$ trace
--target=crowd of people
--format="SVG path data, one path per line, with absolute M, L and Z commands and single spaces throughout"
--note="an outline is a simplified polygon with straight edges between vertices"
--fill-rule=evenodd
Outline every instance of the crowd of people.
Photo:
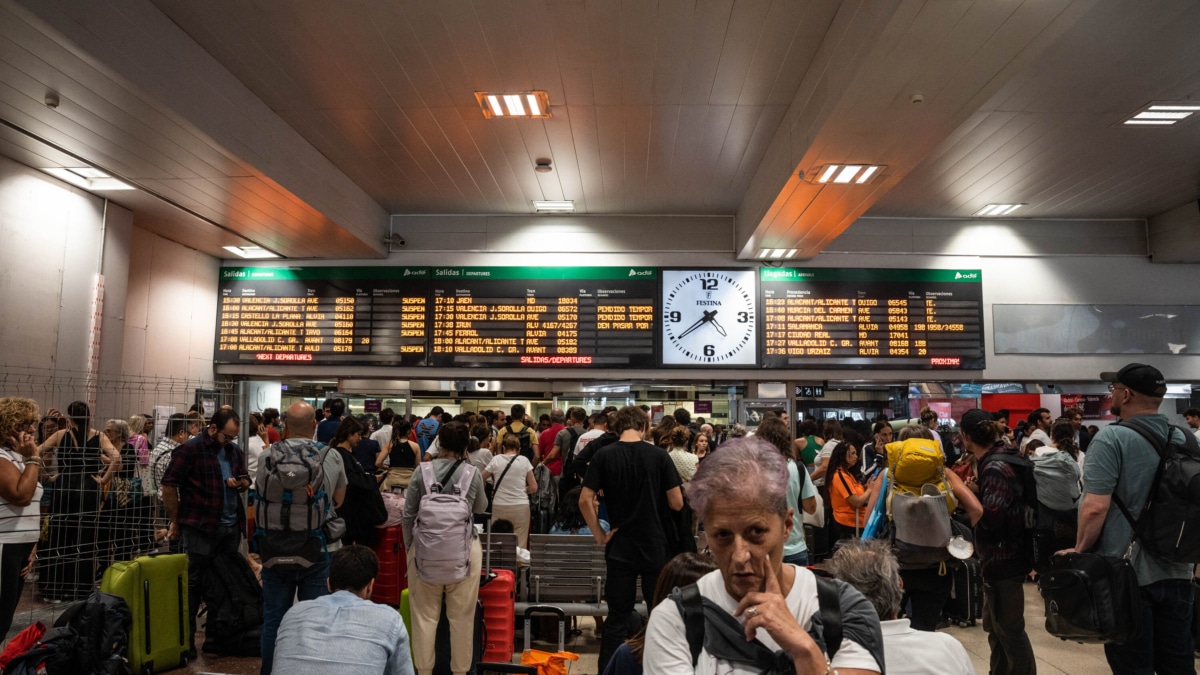
M 992 674 L 1036 673 L 1035 655 L 1025 630 L 1025 584 L 1052 567 L 1056 556 L 1086 551 L 1131 559 L 1142 591 L 1143 628 L 1134 639 L 1104 646 L 1113 673 L 1192 672 L 1193 567 L 1157 558 L 1140 547 L 1133 528 L 1155 480 L 1159 456 L 1144 436 L 1122 425 L 1085 429 L 1081 410 L 1034 410 L 1014 429 L 1006 411 L 969 410 L 948 428 L 927 410 L 910 422 L 804 421 L 794 433 L 788 415 L 769 411 L 755 429 L 715 427 L 682 408 L 654 422 L 647 407 L 554 410 L 535 423 L 520 404 L 508 410 L 451 415 L 437 407 L 418 420 L 384 410 L 375 421 L 355 418 L 337 398 L 320 410 L 303 401 L 250 416 L 246 452 L 237 443 L 242 420 L 227 406 L 206 419 L 195 412 L 170 416 L 156 444 L 150 444 L 144 415 L 96 424 L 82 401 L 43 416 L 30 398 L 1 398 L 0 417 L 0 629 L 8 633 L 25 579 L 37 570 L 39 594 L 50 600 L 77 600 L 93 590 L 106 564 L 165 546 L 188 555 L 191 632 L 215 561 L 253 540 L 263 582 L 262 672 L 433 672 L 437 625 L 444 612 L 450 624 L 449 663 L 454 674 L 473 669 L 473 621 L 483 561 L 474 515 L 488 513 L 494 531 L 512 531 L 523 549 L 531 533 L 590 535 L 605 551 L 607 609 L 598 661 L 601 673 L 875 673 L 974 673 L 966 651 L 952 636 L 935 632 L 950 616 L 955 569 L 978 570 Z M 408 552 L 411 636 L 395 614 L 369 602 L 376 574 L 374 505 L 385 494 L 403 496 L 403 539 Z M 1111 384 L 1113 414 L 1175 439 L 1161 408 L 1165 388 L 1162 374 L 1150 366 L 1134 364 L 1101 376 Z M 271 485 L 288 461 L 309 471 L 308 495 L 279 510 Z M 651 611 L 644 626 L 635 609 L 638 583 Z M 299 517 L 308 523 L 294 530 L 279 523 Z M 702 530 L 707 550 L 697 551 L 695 535 Z

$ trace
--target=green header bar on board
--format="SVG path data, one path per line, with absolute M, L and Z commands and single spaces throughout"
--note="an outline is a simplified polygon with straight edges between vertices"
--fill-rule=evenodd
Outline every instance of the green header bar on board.
M 432 269 L 433 279 L 453 279 L 460 280 L 483 279 L 510 280 L 528 279 L 535 280 L 576 280 L 657 279 L 658 271 L 656 267 L 436 267 Z
M 816 282 L 953 282 L 980 283 L 982 278 L 981 271 L 976 269 L 945 270 L 939 269 L 877 269 L 855 268 L 760 268 L 760 278 L 761 282 L 791 282 L 795 283 Z
M 430 268 L 426 267 L 369 267 L 261 267 L 257 268 L 245 267 L 239 268 L 231 267 L 221 268 L 220 276 L 222 280 L 317 280 L 342 279 L 398 279 L 402 278 L 425 279 L 430 278 Z

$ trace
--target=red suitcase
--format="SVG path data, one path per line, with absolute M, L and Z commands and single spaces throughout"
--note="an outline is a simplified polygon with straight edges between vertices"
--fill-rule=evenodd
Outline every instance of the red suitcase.
M 514 653 L 515 635 L 514 608 L 515 598 L 515 579 L 513 571 L 500 569 L 484 575 L 479 590 L 479 599 L 482 603 L 484 624 L 486 626 L 483 662 L 510 662 Z
M 379 573 L 376 579 L 373 593 L 371 598 L 373 602 L 395 606 L 400 604 L 402 591 L 408 587 L 407 578 L 407 563 L 401 524 L 380 530 L 379 540 L 374 549 L 379 561 Z

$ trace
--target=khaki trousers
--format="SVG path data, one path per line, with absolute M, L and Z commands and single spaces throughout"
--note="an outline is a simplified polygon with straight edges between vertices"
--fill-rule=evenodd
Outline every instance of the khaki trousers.
M 432 675 L 435 664 L 435 635 L 441 612 L 441 603 L 444 594 L 450 631 L 451 652 L 450 665 L 453 675 L 466 674 L 472 667 L 475 611 L 478 595 L 482 562 L 482 550 L 479 540 L 475 538 L 471 547 L 469 572 L 467 578 L 455 584 L 430 584 L 422 581 L 417 573 L 414 555 L 410 552 L 408 559 L 408 575 L 412 637 L 412 649 L 414 664 L 419 675 Z
M 493 504 L 492 513 L 492 523 L 502 520 L 507 520 L 512 523 L 519 547 L 528 549 L 529 545 L 528 541 L 531 515 L 530 506 L 527 501 L 524 505 L 509 506 Z

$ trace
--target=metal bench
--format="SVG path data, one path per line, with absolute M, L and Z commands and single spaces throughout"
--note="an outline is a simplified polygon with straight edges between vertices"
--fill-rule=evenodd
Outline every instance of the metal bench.
M 530 536 L 531 563 L 528 569 L 526 601 L 516 603 L 516 615 L 521 616 L 527 607 L 539 604 L 547 604 L 559 607 L 569 616 L 605 616 L 608 612 L 607 603 L 603 601 L 606 570 L 603 547 L 597 546 L 593 538 L 587 535 L 534 535 Z M 637 610 L 644 615 L 646 611 L 639 587 Z

